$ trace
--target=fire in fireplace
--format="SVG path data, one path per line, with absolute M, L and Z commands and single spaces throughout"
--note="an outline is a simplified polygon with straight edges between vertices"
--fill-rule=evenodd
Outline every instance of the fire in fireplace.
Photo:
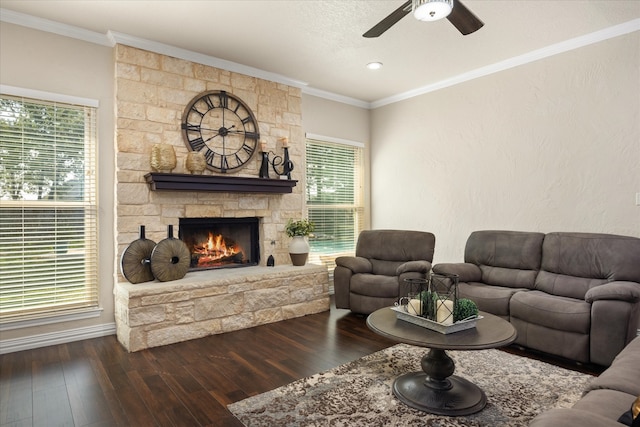
M 199 270 L 257 265 L 259 261 L 259 218 L 179 218 L 179 238 L 185 242 L 191 253 L 191 270 Z

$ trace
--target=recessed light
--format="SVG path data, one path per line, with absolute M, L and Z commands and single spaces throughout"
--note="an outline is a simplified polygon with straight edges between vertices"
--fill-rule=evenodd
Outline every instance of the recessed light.
M 382 68 L 383 64 L 380 62 L 371 62 L 366 65 L 367 68 L 371 70 L 376 70 Z

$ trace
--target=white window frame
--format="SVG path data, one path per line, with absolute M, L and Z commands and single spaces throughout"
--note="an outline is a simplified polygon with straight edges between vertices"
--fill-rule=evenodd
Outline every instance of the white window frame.
M 31 207 L 41 208 L 46 206 L 59 207 L 77 207 L 83 210 L 85 217 L 83 231 L 81 239 L 85 244 L 83 271 L 87 280 L 83 281 L 85 288 L 86 299 L 78 304 L 60 305 L 54 305 L 48 308 L 31 310 L 27 308 L 3 313 L 0 322 L 0 331 L 67 321 L 98 317 L 103 310 L 99 305 L 98 271 L 98 248 L 97 235 L 98 231 L 97 162 L 97 109 L 100 105 L 97 100 L 4 85 L 0 85 L 0 94 L 16 98 L 22 98 L 28 102 L 35 103 L 68 105 L 77 108 L 87 108 L 85 115 L 85 172 L 87 176 L 83 181 L 84 188 L 83 195 L 90 194 L 81 201 L 63 201 L 59 203 L 50 201 L 4 200 L 0 201 L 0 210 L 4 207 L 27 209 Z M 4 279 L 0 276 L 0 286 Z
M 309 179 L 305 180 L 306 184 L 305 193 L 305 209 L 309 218 L 309 209 L 333 209 L 338 208 L 351 210 L 354 214 L 354 224 L 353 247 L 343 250 L 336 250 L 332 252 L 318 253 L 314 253 L 313 248 L 310 254 L 310 262 L 320 264 L 326 266 L 330 274 L 331 281 L 335 265 L 335 259 L 339 256 L 354 255 L 358 236 L 364 227 L 366 211 L 364 198 L 365 170 L 364 151 L 365 145 L 359 142 L 309 133 L 306 133 L 305 152 L 307 154 L 307 147 L 310 142 L 320 144 L 324 143 L 337 145 L 350 146 L 360 150 L 357 156 L 359 163 L 354 170 L 354 198 L 353 203 L 338 205 L 314 205 L 308 204 L 309 184 Z

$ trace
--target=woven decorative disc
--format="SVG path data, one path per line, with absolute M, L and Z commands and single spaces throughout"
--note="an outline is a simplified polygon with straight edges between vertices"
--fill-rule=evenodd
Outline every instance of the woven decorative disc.
M 183 278 L 186 274 L 190 265 L 190 252 L 185 243 L 181 240 L 173 238 L 167 238 L 158 243 L 153 250 L 151 257 L 151 269 L 156 279 L 163 282 L 175 280 Z
M 150 258 L 153 250 L 156 244 L 153 240 L 142 238 L 132 242 L 124 251 L 121 256 L 120 265 L 123 276 L 130 282 L 134 284 L 155 280 L 150 265 Z

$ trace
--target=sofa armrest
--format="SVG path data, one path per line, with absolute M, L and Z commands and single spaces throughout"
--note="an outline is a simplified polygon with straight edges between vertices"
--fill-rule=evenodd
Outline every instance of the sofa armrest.
M 622 427 L 623 425 L 612 419 L 607 418 L 599 414 L 593 412 L 566 408 L 555 408 L 542 413 L 537 416 L 530 422 L 529 427 L 566 427 L 587 426 L 610 427 Z
M 616 281 L 597 286 L 596 286 L 588 290 L 585 295 L 585 301 L 589 303 L 600 300 L 619 300 L 634 303 L 640 300 L 640 284 L 635 282 Z
M 422 273 L 426 275 L 431 269 L 432 265 L 429 261 L 423 260 L 418 260 L 416 261 L 409 261 L 402 264 L 397 268 L 396 273 L 398 276 L 404 273 L 411 272 L 415 272 Z
M 345 256 L 335 258 L 335 262 L 337 266 L 345 267 L 350 270 L 355 274 L 364 273 L 368 273 L 372 272 L 372 265 L 370 261 L 366 258 L 361 257 Z
M 434 266 L 433 271 L 437 273 L 455 274 L 459 276 L 459 282 L 477 282 L 482 280 L 482 273 L 480 269 L 477 265 L 469 263 L 442 263 Z

